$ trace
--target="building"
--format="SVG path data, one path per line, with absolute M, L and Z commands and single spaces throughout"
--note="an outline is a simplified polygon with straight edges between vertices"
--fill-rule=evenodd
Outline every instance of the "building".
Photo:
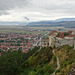
M 41 46 L 44 47 L 48 47 L 49 45 L 49 39 L 41 39 Z
M 53 30 L 49 35 L 49 46 L 53 47 L 55 44 L 55 37 L 57 36 L 58 32 L 55 30 Z
M 48 47 L 46 46 L 55 47 L 53 46 L 59 47 L 65 45 L 73 46 L 74 44 L 74 50 L 75 48 L 75 35 L 71 33 L 74 31 L 63 32 L 59 32 L 55 30 L 53 30 L 49 35 L 49 39 L 42 39 L 41 44 L 42 47 Z M 66 36 L 65 34 L 66 32 Z
M 67 39 L 75 39 L 75 35 L 68 35 L 63 38 Z

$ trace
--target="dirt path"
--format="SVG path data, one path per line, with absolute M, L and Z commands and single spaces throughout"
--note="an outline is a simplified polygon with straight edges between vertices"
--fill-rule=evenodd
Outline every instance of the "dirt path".
M 57 60 L 57 66 L 56 70 L 51 74 L 54 75 L 55 75 L 55 71 L 60 68 L 60 65 L 58 57 L 55 55 L 55 51 L 54 50 L 52 51 L 55 56 L 56 56 Z

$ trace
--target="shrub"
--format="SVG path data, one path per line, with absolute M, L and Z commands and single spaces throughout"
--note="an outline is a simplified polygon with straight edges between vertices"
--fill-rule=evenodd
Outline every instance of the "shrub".
M 71 64 L 69 67 L 69 71 L 72 67 L 72 66 Z
M 53 55 L 53 61 L 55 62 L 57 60 L 55 55 Z
M 55 73 L 61 72 L 60 71 L 60 69 L 57 69 Z

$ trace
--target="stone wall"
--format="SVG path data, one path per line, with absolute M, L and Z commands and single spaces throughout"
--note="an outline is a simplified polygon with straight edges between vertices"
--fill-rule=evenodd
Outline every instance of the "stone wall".
M 42 39 L 41 41 L 41 45 L 42 47 L 46 47 L 49 46 L 49 39 Z
M 68 43 L 69 46 L 73 46 L 75 41 L 75 40 L 68 39 L 64 39 L 60 40 L 56 39 L 55 44 L 56 47 L 63 46 L 63 45 L 67 45 Z

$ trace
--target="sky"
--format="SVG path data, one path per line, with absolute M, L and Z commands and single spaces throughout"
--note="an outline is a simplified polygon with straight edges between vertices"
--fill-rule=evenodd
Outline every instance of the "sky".
M 22 22 L 29 22 L 27 21 L 31 22 L 34 21 L 49 20 L 54 20 L 60 18 L 75 18 L 75 0 L 0 0 L 0 21 L 7 22 L 5 21 L 9 22 L 14 21 L 19 22 L 17 21 Z

